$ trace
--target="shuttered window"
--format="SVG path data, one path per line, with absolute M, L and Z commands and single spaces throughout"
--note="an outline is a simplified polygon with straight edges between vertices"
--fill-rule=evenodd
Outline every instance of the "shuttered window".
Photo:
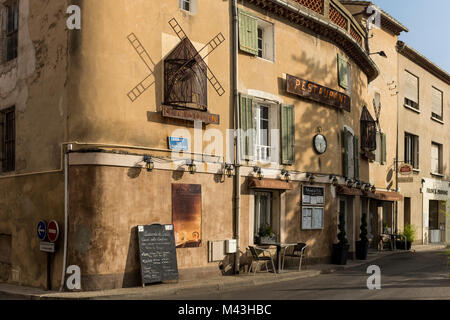
M 19 11 L 18 0 L 14 1 L 10 1 L 6 6 L 6 19 L 7 17 L 6 24 L 6 61 L 14 60 L 17 56 L 18 50 L 18 37 L 19 15 Z
M 405 152 L 405 162 L 410 164 L 412 165 L 414 169 L 419 169 L 419 137 L 408 133 L 405 133 L 405 144 L 404 148 Z
M 241 94 L 240 99 L 240 118 L 241 140 L 241 155 L 243 159 L 249 160 L 253 160 L 254 154 L 254 132 L 253 119 L 254 121 L 253 112 L 253 101 L 252 97 Z
M 338 54 L 338 70 L 339 86 L 347 90 L 349 89 L 351 80 L 350 77 L 350 69 L 348 61 L 342 56 L 343 55 Z
M 2 171 L 5 172 L 15 171 L 15 108 L 13 107 L 0 112 L 0 129 L 2 130 L 1 139 L 1 151 Z
M 359 180 L 359 137 L 355 136 L 354 137 L 354 173 L 355 179 Z
M 243 51 L 249 53 L 253 55 L 258 55 L 258 25 L 257 18 L 253 16 L 249 13 L 241 10 L 239 10 L 239 48 Z
M 387 137 L 385 133 L 382 133 L 381 136 L 381 164 L 386 164 L 387 158 Z
M 440 120 L 443 120 L 443 92 L 433 87 L 432 88 L 432 117 L 436 118 Z
M 419 81 L 418 77 L 407 71 L 405 71 L 405 105 L 417 109 L 419 109 Z
M 281 125 L 282 129 L 282 135 L 281 139 L 282 149 L 282 163 L 288 165 L 295 163 L 294 146 L 295 133 L 294 116 L 294 105 L 282 105 L 281 109 L 282 113 L 281 117 L 282 121 Z
M 431 148 L 431 172 L 433 173 L 442 174 L 442 145 L 436 143 L 432 143 Z
M 354 178 L 356 170 L 355 169 L 355 141 L 353 133 L 351 131 L 344 127 L 343 139 L 344 147 L 344 159 L 343 163 L 344 169 L 343 167 L 344 176 L 348 178 Z

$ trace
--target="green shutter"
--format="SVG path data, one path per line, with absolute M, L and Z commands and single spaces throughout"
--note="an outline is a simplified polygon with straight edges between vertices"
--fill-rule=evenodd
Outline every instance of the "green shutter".
M 349 165 L 348 161 L 349 157 L 349 151 L 350 149 L 348 144 L 349 138 L 348 140 L 348 136 L 352 134 L 344 127 L 343 140 L 344 150 L 343 169 L 344 176 L 347 177 L 349 176 Z
M 241 94 L 240 99 L 240 129 L 242 129 L 241 136 L 241 156 L 245 159 L 250 160 L 253 158 L 253 154 L 254 144 L 253 146 L 254 135 L 253 116 L 252 97 Z
M 347 61 L 342 55 L 338 54 L 338 70 L 339 86 L 340 86 L 345 89 L 349 89 L 349 65 Z
M 386 148 L 386 134 L 384 133 L 382 133 L 382 147 L 381 162 L 383 165 L 385 164 L 387 159 Z
M 258 36 L 257 23 L 257 19 L 249 13 L 241 10 L 239 10 L 239 48 L 243 51 L 249 53 L 253 55 L 258 55 Z
M 354 159 L 355 179 L 359 180 L 359 159 L 360 161 L 359 154 L 359 137 L 355 136 L 354 137 Z
M 289 165 L 293 164 L 295 161 L 294 145 L 295 139 L 294 109 L 294 105 L 282 105 L 281 112 L 281 117 L 282 121 L 281 125 L 282 131 L 281 143 L 282 153 L 282 164 Z

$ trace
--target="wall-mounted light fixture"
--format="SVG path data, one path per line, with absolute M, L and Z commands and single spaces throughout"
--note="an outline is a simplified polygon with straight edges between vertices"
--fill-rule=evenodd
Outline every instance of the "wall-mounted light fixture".
M 225 169 L 225 173 L 230 179 L 233 175 L 234 168 L 232 164 L 225 164 L 224 171 Z
M 357 189 L 361 189 L 362 188 L 362 184 L 358 179 L 355 184 L 355 188 Z
M 259 167 L 255 166 L 253 169 L 254 173 L 258 174 L 257 175 L 258 180 L 262 180 L 264 177 L 263 172 L 262 174 L 262 169 Z
M 369 192 L 371 188 L 371 185 L 369 184 L 365 184 L 364 187 L 364 191 Z
M 380 52 L 369 53 L 369 55 L 372 55 L 377 54 L 381 56 L 382 57 L 387 58 L 387 56 L 385 52 L 383 51 L 378 51 Z
M 144 155 L 145 168 L 146 168 L 147 172 L 152 172 L 154 168 L 154 162 L 152 161 L 152 157 L 149 155 Z
M 290 182 L 291 178 L 291 176 L 290 172 L 284 169 L 282 169 L 281 173 L 282 177 L 283 175 L 286 182 Z
M 375 185 L 372 185 L 370 190 L 371 190 L 372 193 L 375 193 L 376 192 L 376 188 Z
M 346 181 L 346 185 L 349 187 L 352 187 L 354 185 L 354 181 L 352 179 L 348 179 L 347 177 Z
M 188 164 L 187 162 L 188 168 L 189 173 L 193 175 L 194 174 L 196 173 L 197 169 L 196 164 L 195 166 L 194 160 L 191 160 Z
M 307 176 L 309 184 L 314 185 L 314 184 L 316 180 L 315 176 L 311 173 L 307 173 L 306 178 Z
M 338 187 L 339 182 L 338 178 L 336 176 L 330 175 L 331 184 L 336 187 L 337 185 Z

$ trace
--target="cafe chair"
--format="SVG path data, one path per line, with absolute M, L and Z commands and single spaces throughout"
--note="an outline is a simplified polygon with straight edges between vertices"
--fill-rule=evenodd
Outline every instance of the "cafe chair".
M 308 244 L 304 243 L 298 243 L 298 244 L 290 246 L 285 247 L 283 256 L 282 265 L 281 269 L 284 270 L 284 266 L 286 258 L 288 257 L 295 258 L 299 258 L 299 269 L 297 270 L 301 271 L 303 257 Z
M 256 270 L 257 272 L 259 264 L 264 264 L 266 268 L 267 272 L 269 272 L 268 265 L 269 262 L 271 262 L 273 270 L 273 271 L 276 275 L 276 271 L 273 259 L 270 250 L 266 249 L 258 248 L 252 246 L 248 246 L 251 252 L 253 260 L 249 271 L 254 270 L 254 275 L 256 275 Z M 262 253 L 264 255 L 259 255 Z M 270 255 L 265 255 L 267 253 Z

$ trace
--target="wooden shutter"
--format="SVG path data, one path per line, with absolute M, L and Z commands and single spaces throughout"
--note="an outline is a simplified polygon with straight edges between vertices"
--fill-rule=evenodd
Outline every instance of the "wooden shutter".
M 349 130 L 346 130 L 348 129 L 344 127 L 343 139 L 344 149 L 343 169 L 344 175 L 345 177 L 349 177 L 349 154 L 350 150 L 348 140 L 349 142 L 349 137 L 351 134 Z
M 441 120 L 443 120 L 443 112 L 442 108 L 443 104 L 443 96 L 441 91 L 433 87 L 432 88 L 432 115 L 437 118 Z
M 243 51 L 249 53 L 253 55 L 258 55 L 258 37 L 257 22 L 257 18 L 253 16 L 249 13 L 241 10 L 239 10 L 239 48 Z
M 385 164 L 387 160 L 386 140 L 386 134 L 384 133 L 383 132 L 381 138 L 382 142 L 381 141 L 382 145 L 381 160 L 382 165 L 383 164 Z
M 349 88 L 349 65 L 347 61 L 342 55 L 338 54 L 338 72 L 339 84 L 342 88 L 347 89 Z
M 354 171 L 355 179 L 358 179 L 359 181 L 359 159 L 360 161 L 359 154 L 359 138 L 358 136 L 354 136 Z
M 240 99 L 240 119 L 241 139 L 241 154 L 244 159 L 249 160 L 253 159 L 254 153 L 254 128 L 253 124 L 254 120 L 253 111 L 253 101 L 252 97 L 241 94 Z
M 281 139 L 282 153 L 282 164 L 290 165 L 295 162 L 294 147 L 295 134 L 294 113 L 294 105 L 282 105 L 281 111 L 281 118 L 282 122 L 281 125 L 282 135 Z
M 414 136 L 413 138 L 413 142 L 414 164 L 414 169 L 418 169 L 420 168 L 419 155 L 419 138 L 418 136 Z
M 4 158 L 5 156 L 5 149 L 6 145 L 5 136 L 5 115 L 4 113 L 0 111 L 0 161 L 2 164 L 2 171 L 5 171 L 5 163 L 6 163 Z
M 419 103 L 419 99 L 418 96 L 419 92 L 418 87 L 418 82 L 419 82 L 418 78 L 409 72 L 405 70 L 405 98 L 406 98 L 416 103 Z

